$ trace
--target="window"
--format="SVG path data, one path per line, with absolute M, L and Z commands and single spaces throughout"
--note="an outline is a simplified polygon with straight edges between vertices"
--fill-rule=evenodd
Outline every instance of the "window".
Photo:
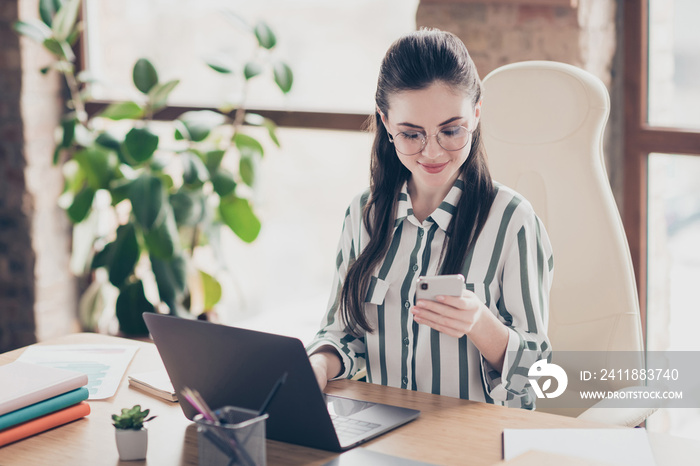
M 418 0 L 354 0 L 252 1 L 236 0 L 87 0 L 86 67 L 100 80 L 91 89 L 93 99 L 104 102 L 139 98 L 132 86 L 131 71 L 135 60 L 144 56 L 153 62 L 162 80 L 181 79 L 168 104 L 173 105 L 158 117 L 167 120 L 190 108 L 217 107 L 223 100 L 239 105 L 242 81 L 239 74 L 223 75 L 212 70 L 205 62 L 213 57 L 221 63 L 245 63 L 255 46 L 241 29 L 241 19 L 253 25 L 262 18 L 277 34 L 278 45 L 271 53 L 289 63 L 295 74 L 293 90 L 286 96 L 266 80 L 251 80 L 246 106 L 273 118 L 280 126 L 281 149 L 269 146 L 260 168 L 256 206 L 264 228 L 255 243 L 247 246 L 227 231 L 222 232 L 228 270 L 220 278 L 224 285 L 220 317 L 224 322 L 311 339 L 324 315 L 335 269 L 336 248 L 346 209 L 353 197 L 367 187 L 371 135 L 360 131 L 361 123 L 373 110 L 378 67 L 387 47 L 399 36 L 414 29 Z M 194 259 L 214 264 L 219 258 L 210 257 L 205 250 Z M 88 108 L 95 112 L 99 105 L 94 104 Z
M 700 226 L 700 186 L 697 182 L 700 171 L 700 118 L 697 107 L 700 102 L 700 94 L 691 82 L 695 70 L 700 64 L 700 34 L 692 21 L 700 12 L 697 2 L 690 0 L 625 1 L 625 65 L 626 99 L 624 221 L 635 265 L 646 332 L 647 349 L 657 351 L 700 350 L 696 339 L 685 330 L 691 328 L 693 319 L 698 313 L 697 299 L 688 284 L 700 282 L 700 248 L 696 240 Z M 648 429 L 700 439 L 700 410 L 662 410 L 648 419 Z
M 291 2 L 284 0 L 247 1 L 243 0 L 88 0 L 88 32 L 87 63 L 92 72 L 105 82 L 92 88 L 94 99 L 115 100 L 133 98 L 137 95 L 131 84 L 131 68 L 139 57 L 149 58 L 166 79 L 182 79 L 170 100 L 171 105 L 214 106 L 224 98 L 238 104 L 242 88 L 241 70 L 234 67 L 235 75 L 222 75 L 209 68 L 205 63 L 212 58 L 225 65 L 239 65 L 253 58 L 254 43 L 243 28 L 260 20 L 267 22 L 276 33 L 279 42 L 268 58 L 285 59 L 295 71 L 294 90 L 286 97 L 267 80 L 251 80 L 246 107 L 270 109 L 360 113 L 365 114 L 372 112 L 379 64 L 387 48 L 398 36 L 415 28 L 415 14 L 418 1 L 392 0 L 373 1 L 309 0 Z M 124 27 L 109 27 L 113 24 L 128 25 Z

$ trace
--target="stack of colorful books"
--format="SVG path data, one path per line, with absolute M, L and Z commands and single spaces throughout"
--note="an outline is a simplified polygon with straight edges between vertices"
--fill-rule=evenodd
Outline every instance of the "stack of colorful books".
M 88 382 L 87 375 L 77 372 L 16 361 L 0 367 L 0 447 L 86 416 L 90 413 L 90 407 L 86 400 L 89 394 L 86 386 Z

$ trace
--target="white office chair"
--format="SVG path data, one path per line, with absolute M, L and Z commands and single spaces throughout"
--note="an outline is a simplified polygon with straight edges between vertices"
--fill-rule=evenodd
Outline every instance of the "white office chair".
M 554 278 L 550 299 L 549 336 L 555 356 L 557 351 L 638 351 L 642 359 L 643 344 L 637 295 L 631 258 L 623 227 L 606 174 L 603 156 L 603 136 L 610 106 L 607 90 L 599 79 L 587 72 L 573 66 L 554 62 L 532 61 L 507 65 L 493 71 L 484 80 L 485 87 L 482 114 L 482 132 L 493 178 L 523 194 L 531 203 L 544 224 L 552 242 L 554 254 Z M 620 425 L 637 425 L 654 410 L 613 409 L 593 407 L 579 417 Z M 583 409 L 561 409 L 544 409 L 559 414 L 578 416 Z M 577 369 L 566 368 L 571 388 Z M 625 385 L 611 387 L 618 390 Z

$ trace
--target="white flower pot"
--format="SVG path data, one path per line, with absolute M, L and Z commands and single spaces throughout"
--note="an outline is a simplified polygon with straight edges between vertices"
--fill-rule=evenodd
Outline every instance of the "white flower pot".
M 124 461 L 137 460 L 141 460 L 146 458 L 148 442 L 148 432 L 146 428 L 143 428 L 139 430 L 125 429 L 116 429 L 115 432 L 116 443 L 120 459 Z

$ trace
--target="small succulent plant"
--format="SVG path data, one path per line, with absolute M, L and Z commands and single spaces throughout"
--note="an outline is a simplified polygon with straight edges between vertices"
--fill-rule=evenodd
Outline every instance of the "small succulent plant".
M 138 430 L 143 429 L 143 424 L 155 418 L 156 416 L 147 417 L 150 410 L 148 409 L 142 411 L 140 405 L 135 405 L 130 409 L 124 407 L 121 411 L 121 415 L 112 414 L 113 425 L 118 429 L 129 430 L 127 429 Z

